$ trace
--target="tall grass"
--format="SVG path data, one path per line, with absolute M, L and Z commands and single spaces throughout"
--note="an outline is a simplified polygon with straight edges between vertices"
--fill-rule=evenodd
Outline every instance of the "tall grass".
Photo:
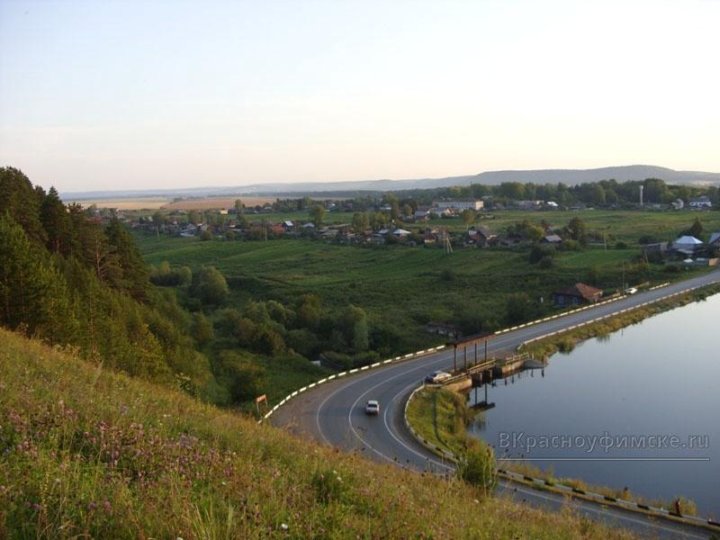
M 590 538 L 627 537 L 622 532 L 610 531 L 567 513 L 546 513 L 502 499 L 477 500 L 476 491 L 461 482 L 444 480 L 374 463 L 290 437 L 287 433 L 196 401 L 180 393 L 110 372 L 0 329 L 0 538 L 323 538 Z

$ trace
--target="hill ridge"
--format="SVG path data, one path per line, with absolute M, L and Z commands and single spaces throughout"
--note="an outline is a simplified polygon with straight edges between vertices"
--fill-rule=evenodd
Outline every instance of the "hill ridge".
M 359 191 L 395 191 L 469 185 L 475 183 L 494 185 L 504 182 L 516 181 L 526 183 L 563 183 L 571 185 L 596 181 L 614 179 L 620 182 L 631 180 L 644 180 L 648 178 L 659 178 L 671 184 L 700 184 L 705 183 L 720 184 L 720 173 L 697 171 L 686 171 L 651 165 L 628 165 L 583 169 L 560 168 L 552 169 L 498 170 L 466 175 L 435 178 L 403 179 L 396 180 L 385 179 L 320 182 L 302 182 L 296 183 L 282 182 L 229 186 L 165 189 L 71 192 L 60 193 L 64 200 L 77 200 L 97 198 L 172 196 L 269 195 Z

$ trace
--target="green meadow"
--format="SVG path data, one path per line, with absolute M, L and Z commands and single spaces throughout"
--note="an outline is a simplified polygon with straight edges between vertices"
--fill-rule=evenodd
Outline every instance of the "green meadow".
M 480 222 L 495 232 L 502 232 L 509 226 L 525 219 L 538 225 L 543 221 L 559 227 L 578 215 L 584 220 L 590 237 L 607 239 L 607 243 L 594 243 L 580 251 L 559 251 L 548 269 L 529 262 L 528 248 L 482 249 L 456 247 L 451 255 L 436 247 L 413 247 L 402 245 L 364 247 L 343 245 L 308 239 L 279 239 L 264 241 L 234 241 L 142 236 L 137 238 L 145 260 L 153 266 L 166 261 L 175 266 L 188 266 L 195 270 L 204 265 L 213 265 L 225 275 L 231 288 L 230 305 L 240 306 L 251 299 L 275 300 L 288 303 L 307 293 L 317 294 L 328 307 L 354 305 L 365 309 L 373 330 L 386 336 L 387 348 L 380 353 L 391 354 L 414 350 L 443 341 L 441 337 L 424 332 L 423 325 L 431 321 L 448 322 L 460 327 L 466 334 L 491 330 L 549 313 L 550 293 L 580 281 L 590 283 L 609 292 L 648 281 L 667 281 L 687 276 L 687 272 L 668 273 L 662 265 L 645 264 L 640 258 L 639 240 L 645 235 L 660 240 L 672 240 L 690 226 L 695 218 L 699 217 L 707 234 L 720 228 L 720 213 L 588 211 L 581 212 L 503 212 Z M 457 220 L 440 220 L 463 228 Z

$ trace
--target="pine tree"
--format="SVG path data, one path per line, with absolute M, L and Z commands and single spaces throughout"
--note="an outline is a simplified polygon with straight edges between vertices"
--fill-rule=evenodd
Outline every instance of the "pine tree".
M 0 218 L 0 324 L 14 330 L 21 329 L 30 335 L 36 335 L 54 342 L 71 341 L 74 331 L 74 318 L 71 311 L 71 303 L 64 279 L 43 247 L 31 241 L 21 226 L 6 214 Z
M 0 217 L 7 212 L 23 229 L 31 241 L 45 244 L 46 238 L 45 232 L 39 218 L 39 213 L 41 199 L 29 180 L 20 170 L 9 167 L 2 167 L 0 171 Z
M 107 227 L 105 233 L 112 250 L 117 257 L 117 261 L 122 271 L 121 288 L 130 294 L 135 300 L 143 301 L 147 299 L 149 284 L 149 274 L 141 255 L 131 236 L 125 228 L 117 219 L 113 219 Z
M 51 187 L 48 193 L 44 197 L 40 209 L 40 220 L 44 228 L 47 239 L 47 248 L 54 253 L 59 253 L 66 256 L 70 253 L 71 245 L 71 241 L 70 220 L 68 214 L 67 209 L 60 199 L 58 194 L 54 187 Z

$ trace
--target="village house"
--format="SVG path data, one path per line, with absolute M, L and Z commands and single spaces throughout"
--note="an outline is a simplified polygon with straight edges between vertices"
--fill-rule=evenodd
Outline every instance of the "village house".
M 575 285 L 563 290 L 553 292 L 552 295 L 553 304 L 557 307 L 562 307 L 585 304 L 595 303 L 601 299 L 603 294 L 603 290 L 581 283 L 576 283 Z
M 446 201 L 434 201 L 432 205 L 442 212 L 443 210 L 461 211 L 469 209 L 477 211 L 483 209 L 485 203 L 481 200 L 448 200 Z
M 692 257 L 703 248 L 703 242 L 692 236 L 686 235 L 680 237 L 674 241 L 672 247 L 675 252 L 687 257 Z
M 415 222 L 419 222 L 428 221 L 430 217 L 430 208 L 418 208 L 414 213 L 413 217 Z
M 676 199 L 670 203 L 671 208 L 675 210 L 680 210 L 684 208 L 684 202 L 682 199 L 678 198 L 679 199 Z
M 516 202 L 516 206 L 521 209 L 526 210 L 536 210 L 541 208 L 543 204 L 543 200 L 520 200 Z
M 707 196 L 704 195 L 696 198 L 691 198 L 688 206 L 693 209 L 712 209 L 712 203 Z
M 540 241 L 542 243 L 547 244 L 558 245 L 562 243 L 562 239 L 559 235 L 555 234 L 548 234 L 543 237 Z
M 470 245 L 474 245 L 478 247 L 487 247 L 497 239 L 497 235 L 490 231 L 487 227 L 480 226 L 478 227 L 471 227 L 467 233 L 468 238 L 466 243 Z
M 669 247 L 668 242 L 657 242 L 657 243 L 644 244 L 641 248 L 643 255 L 649 259 L 655 261 L 659 261 L 665 258 L 667 254 Z
M 708 244 L 708 245 L 716 248 L 720 248 L 720 231 L 711 234 Z
M 461 335 L 459 328 L 453 325 L 447 323 L 432 321 L 425 324 L 425 331 L 431 333 L 451 337 L 455 337 Z

